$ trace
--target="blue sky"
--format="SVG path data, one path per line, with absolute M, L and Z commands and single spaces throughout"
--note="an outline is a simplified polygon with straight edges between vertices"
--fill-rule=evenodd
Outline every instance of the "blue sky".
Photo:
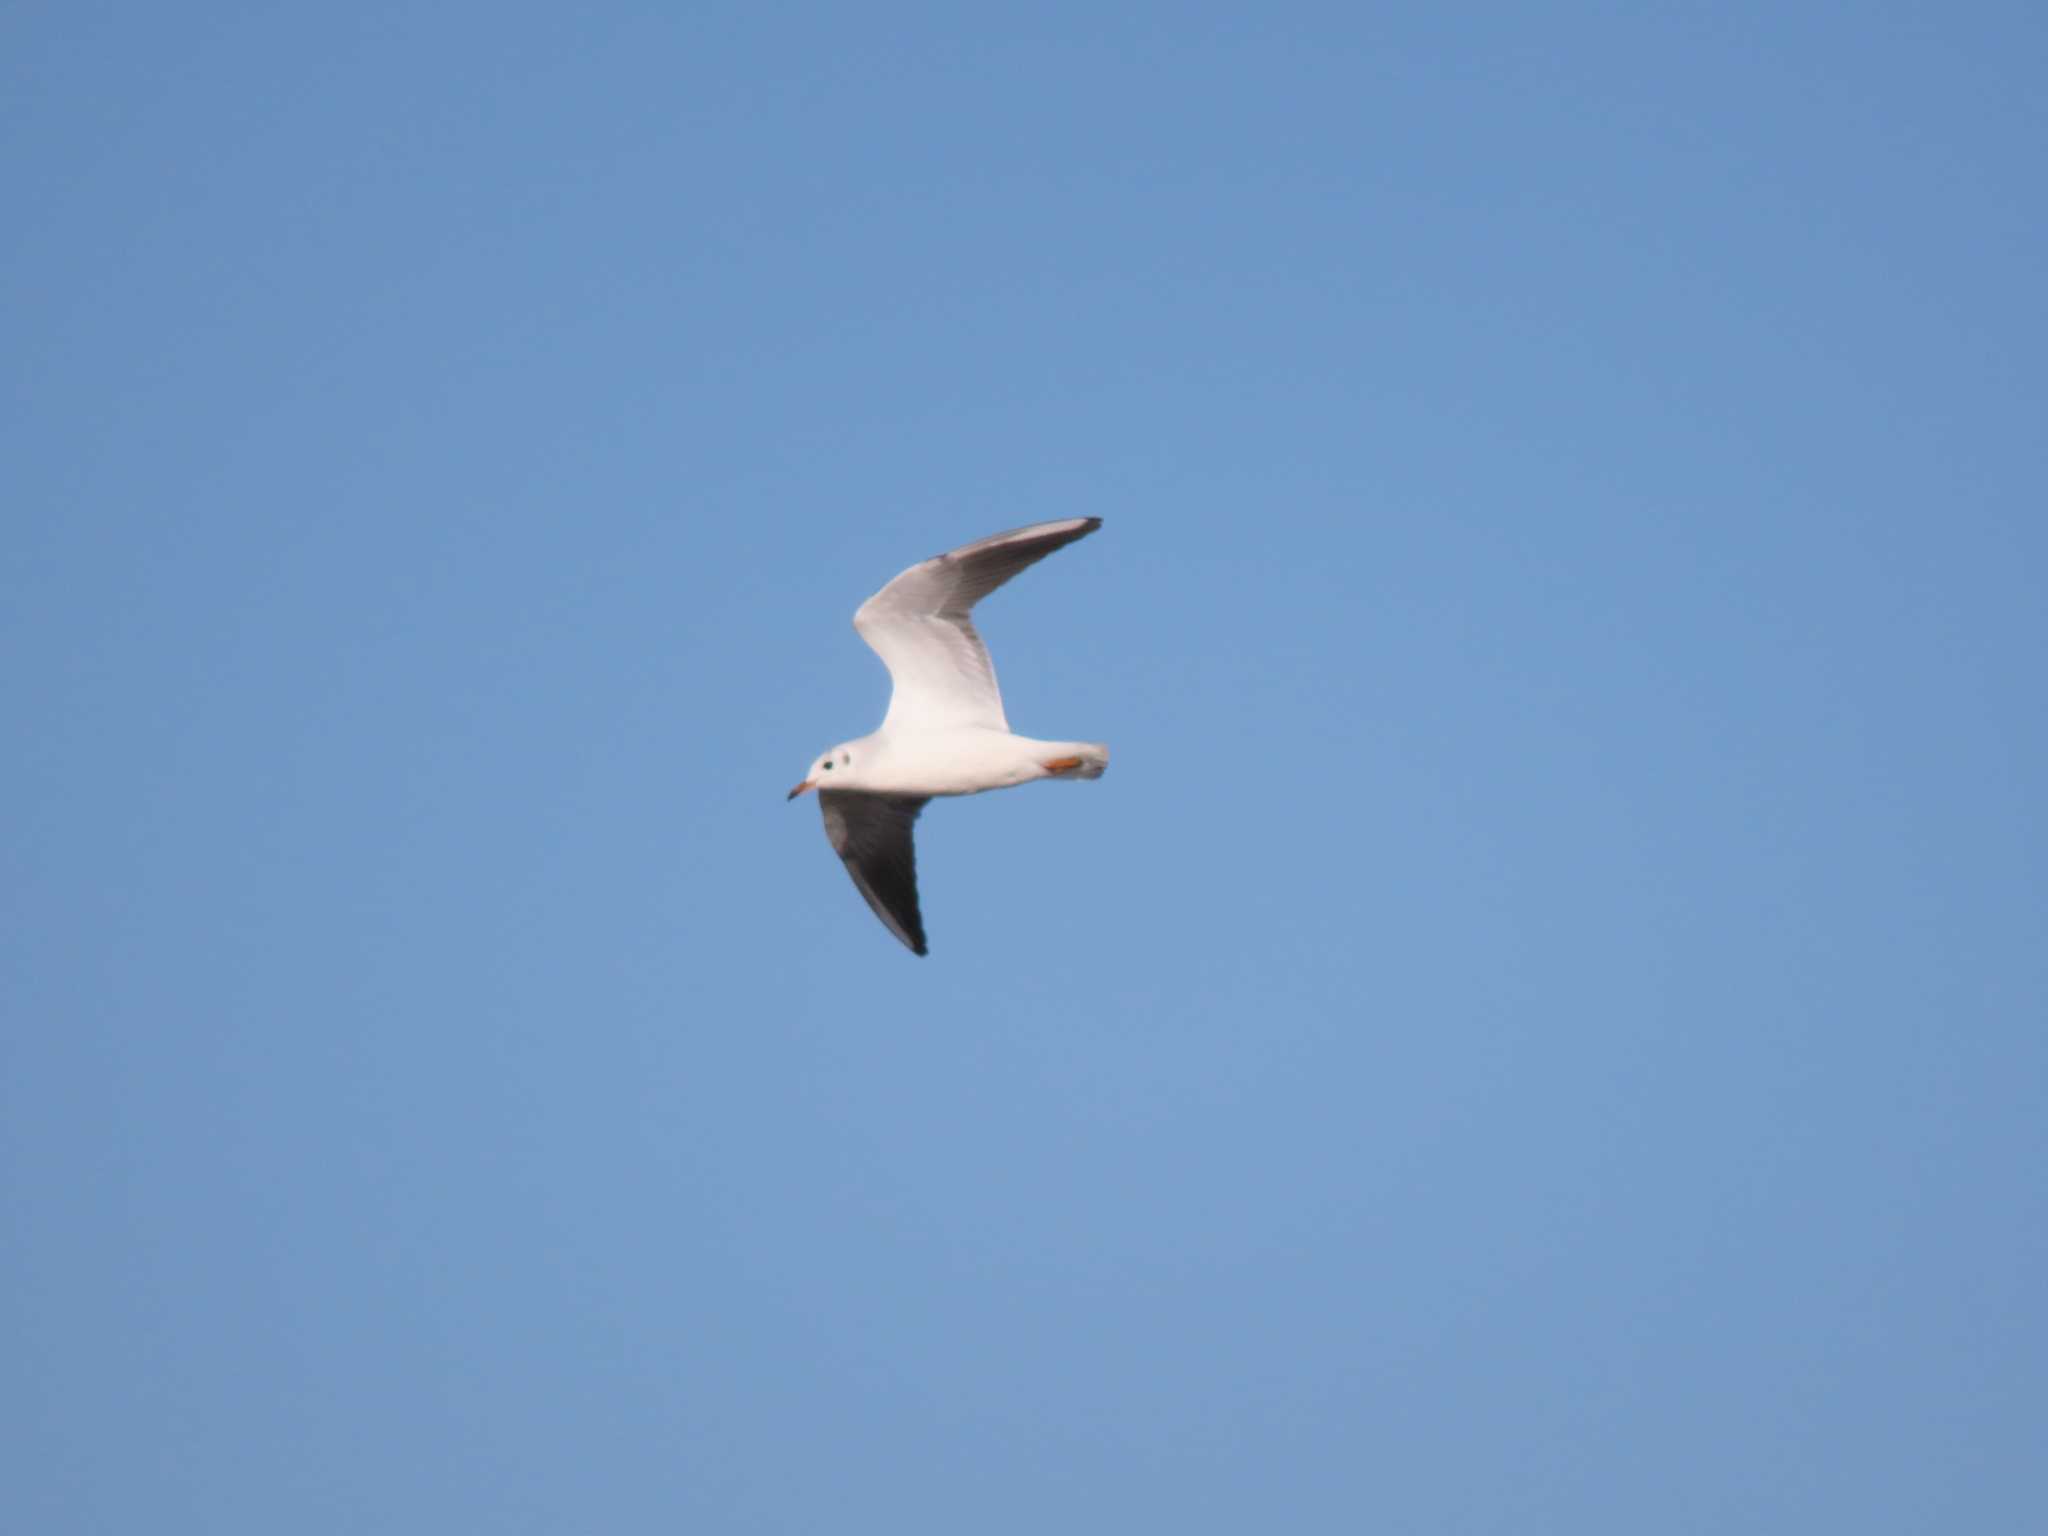
M 1931 1531 L 2038 1526 L 2048 1422 L 2048 861 L 2043 794 L 2048 25 L 2036 6 L 1095 7 L 380 6 L 16 7 L 0 25 L 0 275 L 0 675 L 10 726 L 0 817 L 0 1525 L 19 1531 Z M 907 563 L 1003 527 L 1087 514 L 1106 526 L 992 598 L 983 617 L 1019 730 L 1112 744 L 1106 779 L 934 805 L 920 828 L 930 959 L 910 958 L 867 913 L 790 785 L 818 751 L 877 723 L 887 679 L 848 627 L 856 604 Z

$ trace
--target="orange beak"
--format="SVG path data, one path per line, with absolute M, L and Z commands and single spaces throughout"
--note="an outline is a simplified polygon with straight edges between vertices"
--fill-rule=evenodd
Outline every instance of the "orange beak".
M 805 792 L 814 788 L 816 781 L 812 779 L 807 779 L 799 784 L 789 792 L 786 799 L 793 800 Z

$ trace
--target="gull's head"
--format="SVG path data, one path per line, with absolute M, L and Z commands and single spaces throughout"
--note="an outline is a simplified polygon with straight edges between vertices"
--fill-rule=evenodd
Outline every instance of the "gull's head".
M 862 754 L 856 751 L 857 744 L 847 743 L 833 748 L 820 756 L 810 767 L 805 777 L 786 797 L 791 800 L 810 790 L 858 783 L 858 767 Z

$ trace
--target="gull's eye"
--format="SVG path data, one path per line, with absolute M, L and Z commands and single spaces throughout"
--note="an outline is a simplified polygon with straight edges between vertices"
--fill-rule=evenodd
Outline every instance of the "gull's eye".
M 829 771 L 835 766 L 829 759 L 822 764 L 822 769 L 825 771 Z

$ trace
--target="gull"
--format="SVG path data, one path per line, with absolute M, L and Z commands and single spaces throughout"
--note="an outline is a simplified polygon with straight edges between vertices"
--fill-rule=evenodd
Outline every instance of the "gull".
M 875 916 L 915 955 L 928 953 L 916 882 L 913 825 L 931 798 L 974 794 L 1044 779 L 1097 779 L 1106 771 L 1110 751 L 1103 743 L 1036 740 L 1010 732 L 990 655 L 970 619 L 977 601 L 1052 552 L 1097 530 L 1102 520 L 1092 517 L 1046 522 L 989 536 L 912 566 L 893 579 L 856 611 L 853 627 L 886 664 L 894 684 L 888 709 L 878 730 L 822 753 L 787 799 L 816 789 L 828 839 Z

